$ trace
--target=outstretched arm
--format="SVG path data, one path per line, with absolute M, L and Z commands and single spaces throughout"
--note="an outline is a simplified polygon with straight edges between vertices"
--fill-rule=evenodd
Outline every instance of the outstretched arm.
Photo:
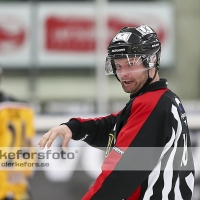
M 50 129 L 46 134 L 44 134 L 39 143 L 40 148 L 42 149 L 47 145 L 48 148 L 50 148 L 53 142 L 57 136 L 61 136 L 63 139 L 62 147 L 64 151 L 70 140 L 71 139 L 78 140 L 82 140 L 89 144 L 89 145 L 97 147 L 106 147 L 108 142 L 108 137 L 116 122 L 117 115 L 113 114 L 104 117 L 94 118 L 82 119 L 84 118 L 74 118 L 70 119 L 70 121 Z

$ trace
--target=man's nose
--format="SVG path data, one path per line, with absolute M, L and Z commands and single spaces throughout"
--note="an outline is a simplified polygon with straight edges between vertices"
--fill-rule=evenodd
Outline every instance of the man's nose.
M 121 74 L 123 76 L 127 76 L 130 72 L 130 70 L 126 67 L 122 67 Z

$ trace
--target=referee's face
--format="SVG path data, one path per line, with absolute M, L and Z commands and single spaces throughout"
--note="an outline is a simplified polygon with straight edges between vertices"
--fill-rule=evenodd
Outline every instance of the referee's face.
M 123 59 L 118 59 L 113 62 L 115 62 L 116 70 L 117 75 L 125 92 L 134 94 L 142 88 L 146 82 L 148 78 L 148 75 L 147 70 L 143 64 L 144 63 L 140 62 L 135 63 L 135 58 L 127 60 L 127 58 L 121 58 Z

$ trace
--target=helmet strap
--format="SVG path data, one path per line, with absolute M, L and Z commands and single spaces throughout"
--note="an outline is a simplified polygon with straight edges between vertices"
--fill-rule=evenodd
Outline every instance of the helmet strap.
M 118 81 L 120 82 L 120 81 L 116 73 L 114 74 Z
M 115 60 L 111 60 L 111 63 L 114 74 L 118 81 L 120 82 L 120 81 L 116 73 L 116 69 L 114 61 Z
M 155 73 L 152 79 L 149 75 L 149 68 L 147 71 L 148 77 L 146 82 L 143 87 L 147 85 L 152 82 L 155 78 L 158 71 L 158 69 L 159 68 L 155 67 L 156 71 L 155 69 Z

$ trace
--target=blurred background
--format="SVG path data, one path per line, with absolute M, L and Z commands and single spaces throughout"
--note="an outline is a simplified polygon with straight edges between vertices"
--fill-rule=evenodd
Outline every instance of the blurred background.
M 22 1 L 18 0 L 0 0 L 0 61 L 2 72 L 0 90 L 5 92 L 14 97 L 31 103 L 35 113 L 36 144 L 42 134 L 52 127 L 66 121 L 73 116 L 89 117 L 120 111 L 129 99 L 129 95 L 124 93 L 120 85 L 114 76 L 106 77 L 104 71 L 104 66 L 107 45 L 118 30 L 125 26 L 137 26 L 143 24 L 148 24 L 156 31 L 162 43 L 160 77 L 168 79 L 169 86 L 182 100 L 188 115 L 188 120 L 193 146 L 200 144 L 200 19 L 200 0 L 187 1 L 177 0 L 85 0 L 67 0 L 63 1 L 43 0 Z M 93 182 L 98 173 L 93 173 L 81 171 L 67 173 L 36 171 L 30 182 L 31 189 L 34 200 L 60 199 L 79 200 Z M 193 200 L 200 200 L 200 172 L 196 171 L 196 183 Z M 91 161 L 80 157 L 80 163 L 86 167 Z M 195 163 L 197 167 L 200 153 L 194 150 Z M 93 155 L 96 151 L 92 149 L 87 154 Z M 86 145 L 80 142 L 73 145 Z

